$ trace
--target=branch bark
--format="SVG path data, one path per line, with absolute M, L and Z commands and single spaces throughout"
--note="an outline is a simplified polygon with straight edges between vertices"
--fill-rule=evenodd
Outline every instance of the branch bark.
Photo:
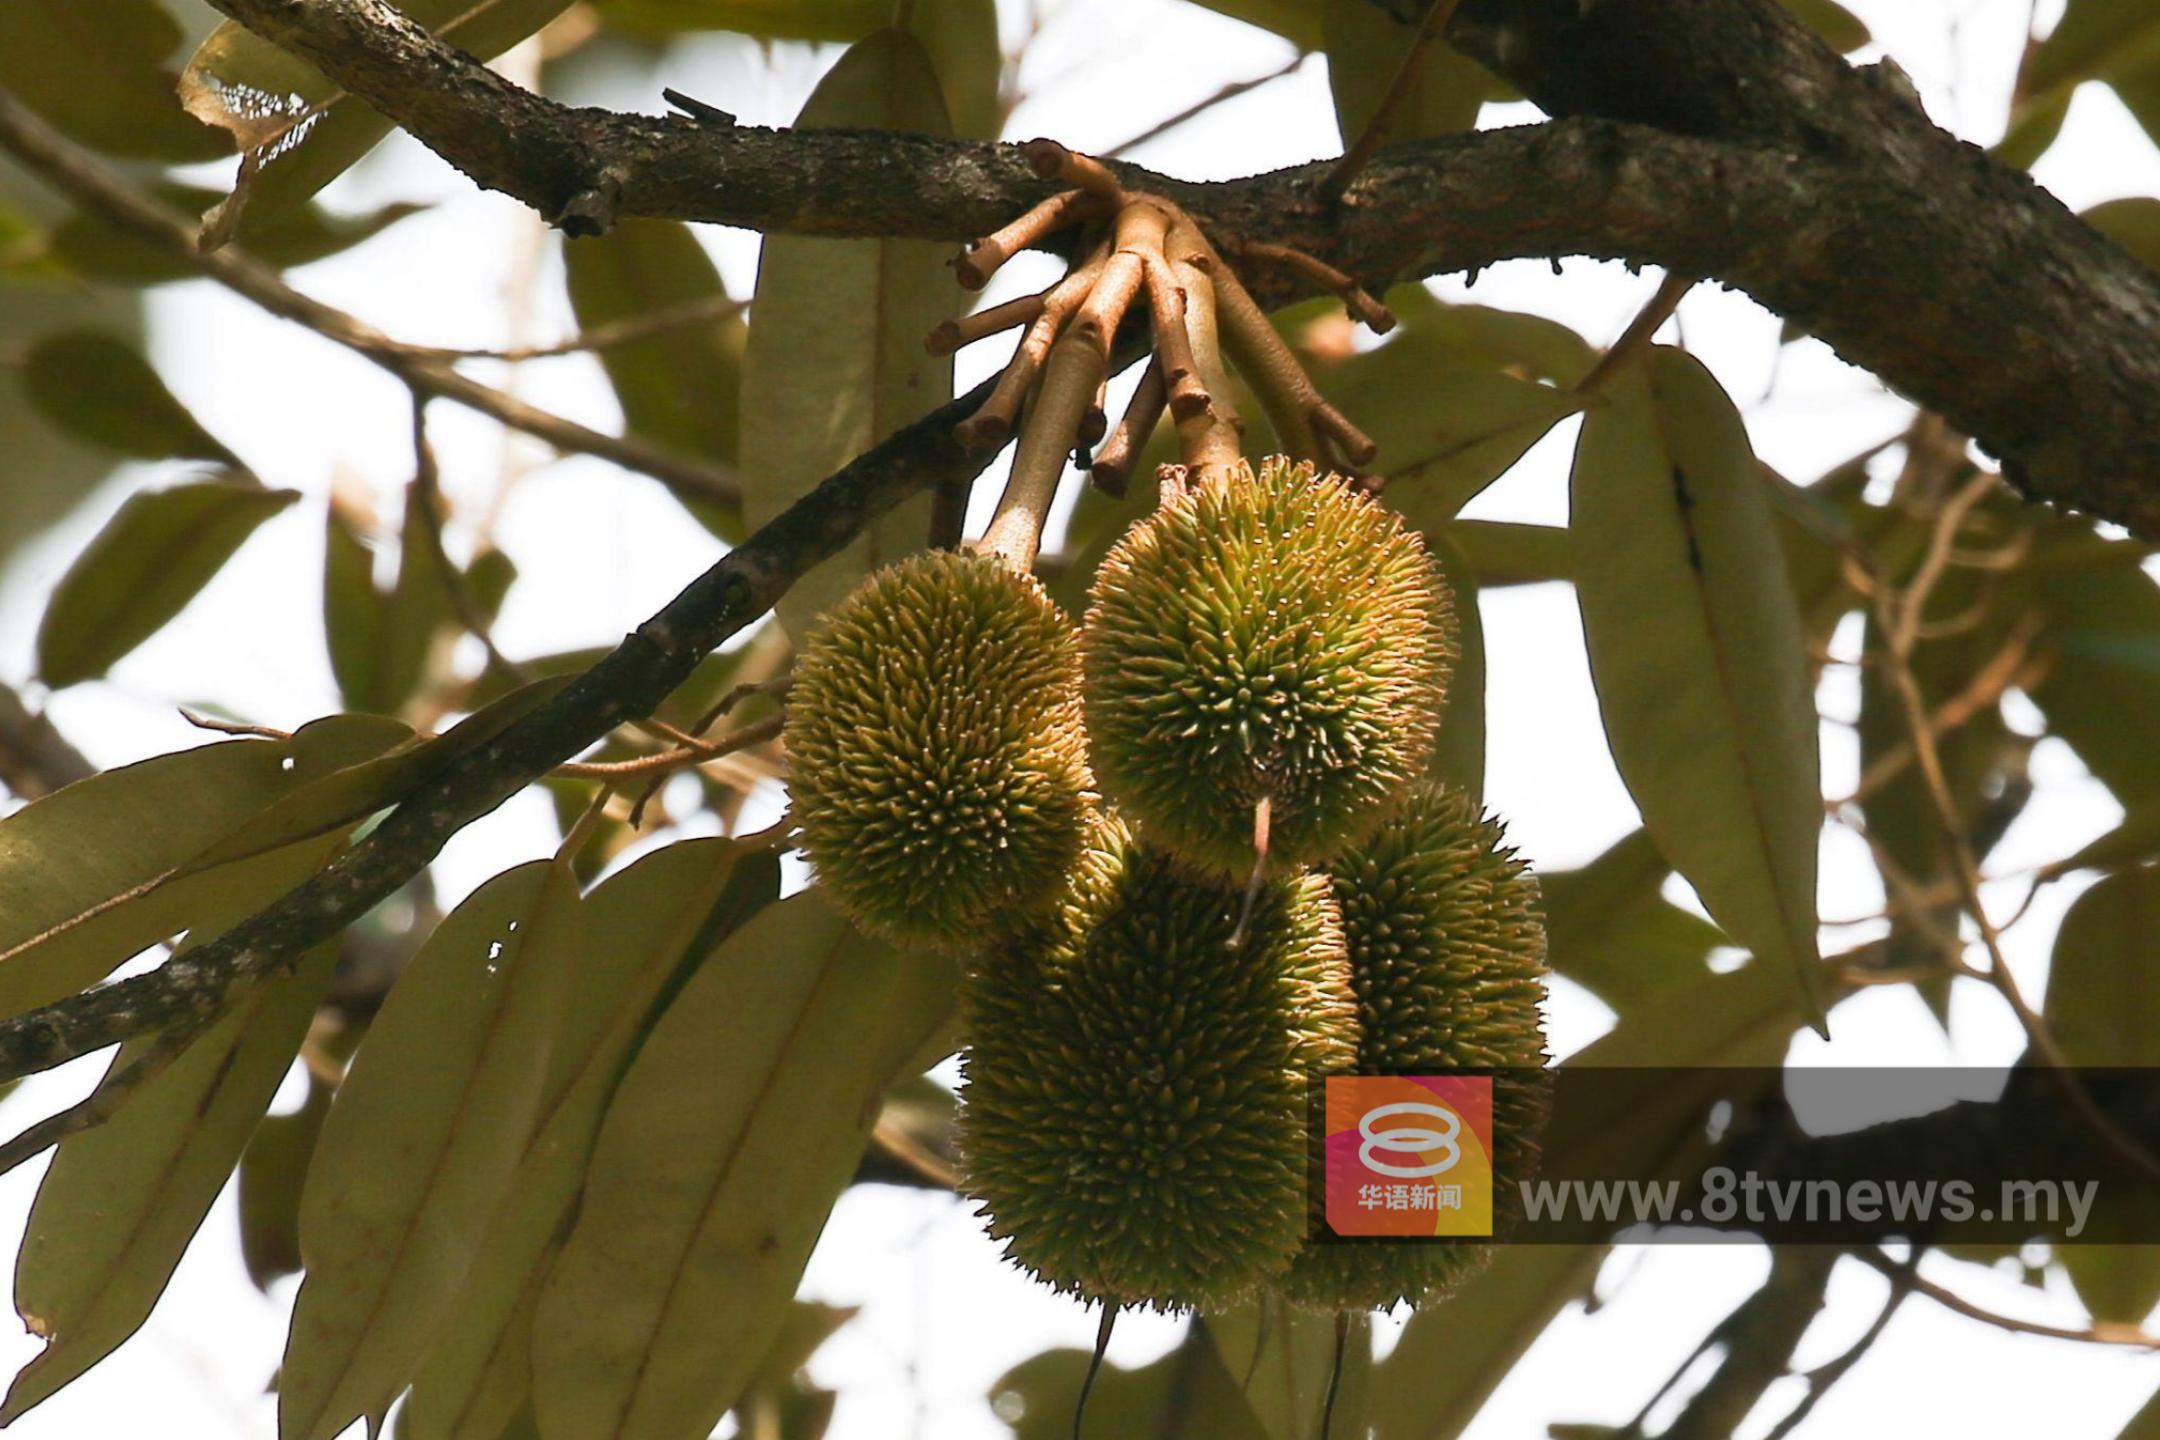
M 1738 286 L 1978 439 L 2028 494 L 2160 535 L 2160 281 L 2024 177 L 1933 126 L 1893 68 L 1852 69 L 1767 0 L 1466 0 L 1448 34 L 1563 119 L 1398 147 L 1377 156 L 1338 205 L 1318 196 L 1325 164 L 1200 186 L 1120 166 L 1127 185 L 1164 191 L 1222 235 L 1307 249 L 1371 285 L 1525 258 L 1590 256 L 1648 263 Z M 632 215 L 721 223 L 777 233 L 965 239 L 990 230 L 1048 193 L 1008 146 L 847 131 L 797 132 L 567 108 L 524 90 L 429 35 L 383 0 L 212 0 L 226 14 L 300 55 L 412 133 L 482 186 L 513 195 L 574 234 Z

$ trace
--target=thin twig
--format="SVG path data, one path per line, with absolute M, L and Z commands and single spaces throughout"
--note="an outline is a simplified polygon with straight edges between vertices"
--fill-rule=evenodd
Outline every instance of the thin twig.
M 1304 64 L 1307 57 L 1302 51 L 1277 69 L 1260 76 L 1227 83 L 1211 94 L 1118 143 L 1097 152 L 1105 158 L 1116 158 L 1185 124 L 1219 105 L 1293 74 Z
M 640 315 L 601 325 L 549 344 L 488 348 L 437 347 L 408 344 L 404 347 L 410 354 L 447 361 L 490 360 L 515 363 L 611 350 L 682 327 L 726 319 L 745 311 L 749 302 L 718 293 L 649 311 Z
M 1902 1272 L 1897 1263 L 1873 1250 L 1859 1249 L 1852 1252 L 1859 1259 L 1894 1279 L 1901 1273 L 1912 1290 L 1961 1315 L 2010 1332 L 2079 1342 L 2160 1350 L 2160 1335 L 2153 1335 L 2132 1324 L 2100 1320 L 2085 1328 L 2057 1326 L 1991 1311 L 1914 1272 Z
M 1459 4 L 1459 0 L 1432 0 L 1421 24 L 1378 107 L 1351 146 L 1323 178 L 1317 192 L 1323 201 L 1331 204 L 1342 197 L 1353 179 L 1380 145 L 1396 115 L 1422 73 L 1430 46 L 1440 39 Z
M 1646 349 L 1657 331 L 1676 311 L 1681 301 L 1697 282 L 1692 278 L 1668 272 L 1654 294 L 1615 341 L 1571 388 L 1578 394 L 1595 394 L 1618 372 Z
M 89 1096 L 71 1106 L 32 1125 L 0 1146 L 0 1174 L 6 1174 L 41 1152 L 108 1119 L 145 1084 L 166 1069 L 207 1026 L 163 1033 L 126 1067 L 108 1075 Z
M 433 351 L 396 340 L 355 317 L 294 290 L 274 270 L 234 248 L 203 251 L 196 246 L 197 226 L 183 214 L 137 191 L 103 163 L 68 140 L 5 92 L 0 90 L 0 145 L 87 210 L 178 258 L 274 315 L 294 322 L 373 361 L 418 392 L 449 399 L 545 441 L 561 451 L 591 454 L 654 478 L 685 498 L 733 504 L 741 493 L 734 476 L 721 468 L 665 452 L 632 438 L 608 436 L 464 376 Z

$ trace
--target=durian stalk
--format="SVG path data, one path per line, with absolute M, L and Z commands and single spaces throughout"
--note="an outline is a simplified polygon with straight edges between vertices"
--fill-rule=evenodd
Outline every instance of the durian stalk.
M 1151 437 L 1167 401 L 1167 388 L 1159 355 L 1148 364 L 1120 420 L 1095 453 L 1091 474 L 1092 482 L 1112 497 L 1123 497 L 1136 459 Z
M 1226 473 L 1242 460 L 1242 426 L 1231 401 L 1228 377 L 1219 347 L 1216 291 L 1209 274 L 1206 242 L 1188 220 L 1181 219 L 1172 226 L 1166 247 L 1168 263 L 1185 296 L 1185 332 L 1193 353 L 1194 371 L 1208 395 L 1208 405 L 1192 415 L 1177 419 L 1182 458 L 1197 480 L 1216 473 Z
M 1001 444 L 1013 428 L 1062 327 L 1092 288 L 1100 274 L 1107 253 L 1100 249 L 1043 294 L 1044 308 L 1026 332 L 988 400 L 958 428 L 960 439 L 970 450 Z
M 1095 198 L 1080 188 L 1053 195 L 989 236 L 973 241 L 953 263 L 960 285 L 970 290 L 981 290 L 1009 258 L 1040 239 L 1084 217 L 1094 206 Z
M 1040 544 L 1041 534 L 1080 425 L 1104 375 L 1107 362 L 1086 336 L 1070 331 L 1054 343 L 1020 437 L 1006 489 L 976 551 L 997 557 L 1019 574 L 1031 571 Z
M 976 312 L 944 321 L 925 338 L 925 350 L 933 356 L 951 355 L 966 345 L 1006 330 L 1031 323 L 1042 314 L 1045 304 L 1044 294 L 1032 294 Z

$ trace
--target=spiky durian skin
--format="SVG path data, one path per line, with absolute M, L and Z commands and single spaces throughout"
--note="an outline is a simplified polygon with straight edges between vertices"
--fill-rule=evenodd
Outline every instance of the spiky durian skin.
M 1461 793 L 1427 781 L 1365 841 L 1342 855 L 1331 868 L 1343 916 L 1360 1021 L 1359 1072 L 1417 1073 L 1485 1069 L 1494 1072 L 1494 1224 L 1500 1234 L 1520 1216 L 1520 1184 L 1534 1176 L 1552 1087 L 1541 1012 L 1546 947 L 1536 879 L 1504 841 L 1503 830 Z M 1318 1244 L 1306 1247 L 1282 1285 L 1297 1303 L 1339 1310 L 1378 1308 L 1440 1297 L 1489 1261 L 1491 1242 L 1469 1239 L 1395 1244 Z
M 1243 945 L 1230 945 L 1244 899 L 1238 887 L 1200 879 L 1105 819 L 1055 916 L 983 954 L 963 978 L 960 1007 L 970 1040 L 958 1127 L 964 1182 L 1012 1259 L 1053 1287 L 1092 1299 L 1167 1309 L 1228 1304 L 1287 1266 L 1306 1236 L 1307 1088 L 1311 1074 L 1348 1065 L 1355 1053 L 1354 1007 L 1338 910 L 1325 877 L 1309 870 L 1270 881 L 1261 892 Z
M 1257 802 L 1270 800 L 1270 855 L 1290 865 L 1321 862 L 1369 829 L 1429 760 L 1454 651 L 1449 592 L 1415 530 L 1349 483 L 1282 459 L 1211 474 L 1132 529 L 1102 562 L 1093 584 L 1081 641 L 1087 723 L 1096 775 L 1144 834 L 1200 868 L 1243 875 L 1255 865 L 1254 822 Z
M 1070 624 L 1038 584 L 989 558 L 930 550 L 877 571 L 829 614 L 794 668 L 784 736 L 790 764 L 790 800 L 805 851 L 834 902 L 864 931 L 899 943 L 957 951 L 1053 902 L 1079 854 L 1093 799 L 1081 725 L 1076 648 Z

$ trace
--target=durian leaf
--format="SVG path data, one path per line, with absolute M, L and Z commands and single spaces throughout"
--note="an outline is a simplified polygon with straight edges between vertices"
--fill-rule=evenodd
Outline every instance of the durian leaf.
M 603 1440 L 660 1440 L 706 1432 L 733 1405 L 775 1332 L 832 1201 L 846 1182 L 896 1071 L 948 1017 L 953 967 L 941 957 L 901 952 L 864 940 L 813 889 L 765 909 L 728 939 L 670 1003 L 616 1091 L 595 1144 L 576 1227 L 551 1268 L 533 1325 L 535 1408 L 543 1431 Z
M 1203 7 L 1273 32 L 1289 40 L 1301 51 L 1321 51 L 1325 43 L 1322 16 L 1322 0 L 1194 0 Z
M 2070 856 L 2044 867 L 2043 877 L 2053 879 L 2083 869 L 2110 869 L 2160 859 L 2160 808 L 2148 808 L 2129 816 L 2117 827 L 2079 849 Z
M 952 359 L 927 355 L 923 337 L 958 304 L 945 263 L 949 247 L 934 242 L 767 236 L 761 253 L 756 303 L 743 365 L 741 466 L 746 521 L 761 527 L 852 457 L 952 396 Z M 882 30 L 853 46 L 821 81 L 796 121 L 804 128 L 854 127 L 943 135 L 952 133 L 936 75 L 920 42 L 904 31 Z M 817 566 L 788 590 L 778 606 L 779 617 L 798 644 L 818 615 L 851 590 L 864 574 L 926 545 L 931 497 L 922 494 L 886 513 L 840 553 Z
M 1418 1311 L 1403 1331 L 1393 1352 L 1373 1369 L 1366 1417 L 1378 1440 L 1451 1440 L 1463 1431 L 1516 1362 L 1564 1306 L 1588 1292 L 1605 1251 L 1602 1246 L 1504 1245 L 1496 1247 L 1490 1266 L 1470 1278 L 1442 1304 Z
M 47 1339 L 47 1346 L 19 1372 L 0 1407 L 0 1424 L 9 1424 L 95 1365 L 143 1324 L 255 1129 L 306 1034 L 335 960 L 335 944 L 304 956 L 292 975 L 255 986 L 239 996 L 221 1019 L 135 1092 L 103 1123 L 60 1144 L 32 1207 L 16 1269 L 16 1307 L 27 1326 Z M 296 884 L 325 860 L 330 847 L 317 845 L 310 854 L 281 857 L 285 884 Z M 132 1065 L 154 1041 L 137 1041 L 122 1047 L 107 1076 Z M 230 909 L 206 934 L 247 917 L 249 906 Z
M 1140 1440 L 1266 1440 L 1267 1433 L 1200 1322 L 1171 1353 L 1145 1366 L 1130 1370 L 1105 1363 L 1090 1390 L 1085 1414 L 1086 1433 Z M 1066 1348 L 1039 1353 L 1008 1371 L 991 1386 L 992 1407 L 1012 1425 L 1014 1440 L 1068 1440 L 1091 1356 L 1088 1351 Z
M 248 475 L 236 474 L 132 494 L 54 586 L 36 633 L 39 677 L 56 689 L 98 677 L 180 613 L 261 525 L 300 498 L 297 491 L 267 489 Z
M 1335 1315 L 1299 1310 L 1270 1292 L 1257 1302 L 1208 1315 L 1202 1323 L 1227 1373 L 1238 1386 L 1268 1440 L 1306 1440 L 1324 1406 L 1331 1371 L 1336 1367 Z M 1369 1317 L 1356 1315 L 1343 1341 L 1339 1380 L 1332 1420 L 1336 1434 L 1364 1434 L 1369 1384 L 1373 1368 Z
M 0 821 L 0 1015 L 13 1015 L 77 992 L 145 948 L 228 910 L 253 910 L 289 888 L 281 868 L 254 860 L 181 876 L 190 863 L 262 812 L 319 779 L 411 738 L 407 727 L 375 716 L 337 716 L 311 723 L 287 741 L 239 740 L 209 745 L 106 771 L 41 799 Z
M 1451 592 L 1456 626 L 1457 654 L 1448 685 L 1441 723 L 1429 771 L 1451 787 L 1469 796 L 1474 803 L 1482 804 L 1486 757 L 1486 668 L 1484 635 L 1478 597 L 1481 580 L 1478 571 L 1455 544 L 1450 530 L 1430 532 L 1424 537 Z
M 1739 413 L 1707 370 L 1684 352 L 1661 348 L 1618 380 L 1605 403 L 1585 418 L 1571 479 L 1571 533 L 1577 541 L 1576 583 L 1593 680 L 1617 767 L 1661 851 L 1692 884 L 1720 927 L 1774 968 L 1797 977 L 1812 1019 L 1821 1020 L 1821 977 L 1816 935 L 1816 862 L 1822 817 L 1815 712 L 1801 623 L 1770 504 Z
M 2160 199 L 2149 197 L 2131 197 L 2105 202 L 2082 212 L 2080 217 L 2155 272 L 2160 272 Z
M 191 115 L 229 133 L 231 145 L 246 151 L 268 146 L 268 154 L 245 199 L 239 234 L 251 246 L 258 231 L 272 230 L 376 145 L 394 127 L 374 110 L 342 92 L 306 62 L 229 20 L 219 25 L 192 53 L 179 80 L 179 99 Z M 407 0 L 398 7 L 408 18 L 481 59 L 491 59 L 532 34 L 569 7 L 570 0 L 501 0 L 477 5 L 468 0 Z
M 0 85 L 76 141 L 111 154 L 169 162 L 205 161 L 231 152 L 224 138 L 188 115 L 174 95 L 166 62 L 184 37 L 180 25 L 154 0 L 107 0 L 90 7 L 73 0 L 10 0 L 0 8 Z
M 1635 830 L 1580 869 L 1540 873 L 1551 968 L 1585 987 L 1623 1016 L 1645 998 L 1667 987 L 1706 976 L 1709 955 L 1727 939 L 1714 925 L 1664 899 L 1660 889 L 1672 869 L 1645 831 Z
M 297 1111 L 266 1116 L 249 1141 L 239 1164 L 237 1206 L 243 1261 L 251 1281 L 264 1293 L 274 1281 L 302 1269 L 298 1232 L 298 1207 L 307 1172 L 333 1092 L 320 1078 L 310 1074 L 306 1099 Z
M 2016 88 L 2019 100 L 2002 147 L 2013 152 L 2017 162 L 2029 164 L 2052 140 L 2074 89 L 2090 79 L 2108 82 L 2150 136 L 2160 140 L 2160 13 L 2144 0 L 2072 0 L 2045 41 L 2023 59 Z
M 195 420 L 135 347 L 111 336 L 89 331 L 71 331 L 40 339 L 24 358 L 24 392 L 54 425 L 76 439 L 140 460 L 198 459 L 244 471 L 243 462 Z
M 1418 18 L 1398 19 L 1370 0 L 1320 0 L 1319 9 L 1331 92 L 1339 134 L 1346 149 L 1365 134 L 1384 96 L 1388 94 L 1421 26 Z M 1427 48 L 1422 66 L 1397 105 L 1394 119 L 1377 142 L 1384 145 L 1454 133 L 1474 128 L 1491 83 L 1482 67 L 1445 44 L 1435 44 Z
M 622 409 L 627 431 L 665 448 L 730 464 L 737 458 L 740 387 L 747 328 L 740 314 L 669 326 L 649 336 L 598 352 Z M 581 329 L 589 331 L 700 301 L 726 298 L 718 270 L 686 224 L 632 219 L 599 236 L 566 240 L 563 251 L 568 295 Z M 729 541 L 743 538 L 742 518 L 735 508 L 701 504 L 692 508 L 701 522 Z
M 2156 1390 L 2119 1433 L 2117 1440 L 2160 1440 L 2160 1390 Z
M 538 1121 L 526 1141 L 508 1197 L 492 1216 L 474 1254 L 450 1319 L 441 1328 L 403 1414 L 411 1440 L 493 1440 L 531 1395 L 531 1317 L 552 1254 L 574 1209 L 605 1108 L 657 1008 L 714 949 L 778 894 L 778 865 L 770 851 L 721 838 L 679 842 L 648 854 L 596 888 L 577 911 L 579 958 L 562 1029 L 557 1034 Z
M 1848 53 L 1867 45 L 1871 37 L 1868 27 L 1848 9 L 1834 0 L 1783 0 L 1786 8 L 1840 53 Z
M 1000 115 L 998 87 L 1001 67 L 995 0 L 948 0 L 897 8 L 888 0 L 798 0 L 780 5 L 768 0 L 598 0 L 597 8 L 611 28 L 655 39 L 701 30 L 724 30 L 770 40 L 801 40 L 853 43 L 894 22 L 899 9 L 909 10 L 905 28 L 920 41 L 939 78 L 956 135 L 989 140 L 998 134 Z
M 201 271 L 182 256 L 82 211 L 59 223 L 50 236 L 53 254 L 72 272 L 85 278 L 131 285 L 153 285 L 198 277 Z M 312 204 L 272 213 L 250 233 L 249 255 L 280 267 L 303 265 L 343 252 L 382 232 L 396 222 L 428 207 L 402 201 L 350 216 L 332 214 Z M 222 200 L 222 191 L 168 182 L 149 187 L 160 200 L 187 213 L 201 213 Z
M 542 1102 L 577 963 L 577 884 L 566 863 L 531 862 L 489 880 L 439 925 L 393 989 L 331 1107 L 301 1200 L 300 1239 L 306 1265 L 280 1378 L 280 1432 L 290 1440 L 328 1440 L 358 1416 L 380 1419 L 419 1365 L 450 1306 L 484 1227 L 509 1188 Z
M 354 517 L 334 497 L 326 517 L 323 605 L 325 628 L 331 664 L 345 703 L 354 709 L 397 714 L 420 689 L 438 647 L 458 622 L 457 608 L 420 508 L 429 502 L 426 487 L 409 483 L 398 539 L 398 568 L 387 594 L 375 587 L 373 554 Z M 479 596 L 483 557 L 467 570 L 465 578 Z
M 2160 867 L 2147 866 L 2103 877 L 2079 896 L 2065 915 L 2055 939 L 2042 1011 L 2070 1062 L 2081 1067 L 2143 1067 L 2160 1063 L 2160 996 L 2154 995 L 2150 979 L 2160 964 Z M 2148 1246 L 2064 1245 L 2055 1251 L 2084 1305 L 2096 1319 L 2141 1324 L 2160 1300 L 2160 1249 Z M 2158 1210 L 2149 1193 L 2103 1186 L 2094 1208 L 2106 1222 L 2123 1229 L 2149 1230 Z M 2119 1211 L 2136 1206 L 2140 1219 L 2131 1225 Z
M 1466 559 L 1481 588 L 1571 580 L 1573 545 L 1564 527 L 1508 522 L 1456 519 L 1438 529 Z
M 2047 673 L 2031 688 L 2031 698 L 2046 715 L 2050 733 L 2067 741 L 2089 768 L 2134 816 L 2160 807 L 2160 754 L 2143 727 L 2124 718 L 2160 714 L 2160 585 L 2139 566 L 2117 564 L 2065 570 L 2030 568 L 2026 577 L 2033 603 L 2046 616 L 2041 640 L 2052 661 Z
M 1382 345 L 1315 367 L 1315 383 L 1332 402 L 1355 418 L 1381 448 L 1374 469 L 1388 479 L 1387 499 L 1426 532 L 1446 521 L 1515 462 L 1559 420 L 1582 409 L 1581 399 L 1564 388 L 1587 367 L 1588 346 L 1554 322 L 1479 307 L 1444 305 L 1419 286 L 1404 286 L 1388 294 L 1402 324 Z M 1551 374 L 1559 383 L 1547 385 L 1532 377 Z

